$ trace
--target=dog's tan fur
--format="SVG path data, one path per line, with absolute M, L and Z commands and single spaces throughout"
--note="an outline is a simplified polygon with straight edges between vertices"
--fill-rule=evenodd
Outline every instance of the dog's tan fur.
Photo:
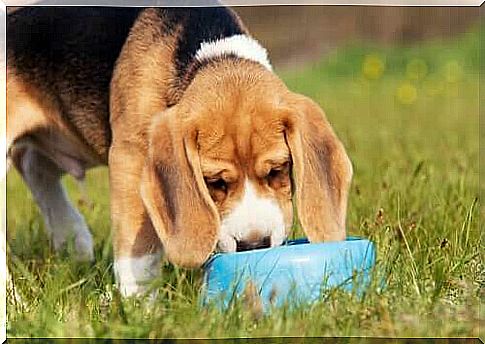
M 284 211 L 286 223 L 292 223 L 291 186 L 289 180 L 285 180 L 276 188 L 267 186 L 265 178 L 271 166 L 276 166 L 292 158 L 295 172 L 295 191 L 300 220 L 311 241 L 342 240 L 345 236 L 346 199 L 351 173 L 351 167 L 344 150 L 318 106 L 307 98 L 291 93 L 274 74 L 268 72 L 260 66 L 246 62 L 224 62 L 213 68 L 206 68 L 190 85 L 180 103 L 155 119 L 151 133 L 149 159 L 145 174 L 145 202 L 163 242 L 171 242 L 171 234 L 180 235 L 173 244 L 166 245 L 166 253 L 174 261 L 187 265 L 199 265 L 214 248 L 216 241 L 218 210 L 222 215 L 240 198 L 242 184 L 240 178 L 245 175 L 256 182 L 258 194 L 276 198 Z M 209 192 L 203 185 L 204 167 L 208 167 L 211 161 L 215 169 L 224 169 L 226 179 L 235 181 L 233 193 L 228 201 L 220 204 L 212 202 Z M 187 219 L 170 219 L 170 199 L 175 214 L 187 214 L 198 221 Z M 197 241 L 199 246 L 192 256 L 185 254 Z M 165 186 L 161 186 L 160 177 L 168 179 Z M 195 150 L 195 138 L 196 134 L 199 154 Z
M 222 59 L 200 69 L 186 87 L 174 86 L 175 67 L 173 61 L 176 38 L 182 28 L 165 33 L 163 18 L 155 9 L 144 9 L 135 22 L 118 58 L 111 82 L 109 100 L 109 123 L 107 113 L 98 113 L 103 107 L 96 106 L 104 99 L 103 93 L 93 95 L 95 105 L 87 108 L 88 114 L 82 112 L 78 102 L 73 98 L 71 117 L 65 115 L 54 94 L 42 86 L 42 81 L 18 72 L 9 59 L 7 98 L 7 136 L 12 145 L 12 158 L 18 162 L 23 151 L 13 149 L 25 139 L 45 157 L 57 163 L 62 170 L 79 174 L 87 168 L 102 164 L 109 165 L 111 212 L 115 257 L 140 257 L 163 249 L 169 260 L 183 266 L 195 267 L 201 265 L 215 248 L 221 219 L 242 197 L 245 178 L 254 184 L 258 195 L 276 200 L 283 212 L 286 228 L 290 227 L 293 220 L 292 194 L 294 194 L 301 224 L 311 241 L 344 240 L 347 198 L 352 172 L 351 165 L 343 147 L 319 107 L 306 97 L 292 93 L 274 74 L 255 62 L 241 59 Z M 226 191 L 211 187 L 210 180 L 222 178 L 229 184 Z

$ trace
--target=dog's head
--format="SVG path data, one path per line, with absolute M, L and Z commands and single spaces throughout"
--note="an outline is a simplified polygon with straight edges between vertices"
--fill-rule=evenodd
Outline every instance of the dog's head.
M 202 264 L 216 247 L 223 251 L 228 251 L 280 245 L 286 237 L 293 223 L 293 196 L 301 225 L 311 241 L 344 240 L 347 198 L 352 172 L 351 164 L 342 145 L 336 136 L 320 108 L 308 98 L 290 92 L 275 75 L 249 63 L 244 68 L 229 66 L 224 70 L 207 67 L 191 84 L 178 104 L 154 117 L 150 132 L 149 153 L 142 180 L 142 196 L 152 222 L 160 237 L 169 260 L 179 265 L 192 267 Z

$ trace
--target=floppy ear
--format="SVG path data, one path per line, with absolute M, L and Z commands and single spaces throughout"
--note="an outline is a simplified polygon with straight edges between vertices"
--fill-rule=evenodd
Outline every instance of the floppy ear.
M 344 240 L 346 236 L 345 226 L 348 192 L 352 175 L 352 166 L 343 146 L 333 131 L 324 114 L 318 105 L 306 97 L 298 96 L 287 122 L 286 137 L 293 161 L 294 185 L 297 211 L 300 222 L 306 234 L 311 242 Z
M 156 116 L 151 127 L 149 151 L 146 165 L 143 172 L 141 187 L 142 198 L 151 220 L 163 244 L 165 254 L 172 263 L 186 267 L 197 267 L 204 263 L 216 245 L 219 220 L 215 206 L 212 201 L 203 180 L 197 149 L 197 133 L 195 129 L 191 130 L 189 125 L 182 125 L 182 121 L 175 111 L 169 110 Z

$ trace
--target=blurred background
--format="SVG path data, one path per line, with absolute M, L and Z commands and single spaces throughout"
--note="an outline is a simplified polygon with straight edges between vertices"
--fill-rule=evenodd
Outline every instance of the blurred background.
M 469 31 L 478 25 L 480 16 L 478 7 L 407 7 L 385 6 L 247 6 L 249 7 L 233 7 L 254 36 L 263 42 L 264 46 L 268 48 L 273 63 L 278 67 L 289 67 L 295 65 L 301 65 L 311 61 L 317 60 L 339 47 L 359 41 L 365 41 L 374 45 L 378 44 L 387 46 L 394 45 L 404 45 L 408 46 L 428 40 L 444 40 L 453 38 Z

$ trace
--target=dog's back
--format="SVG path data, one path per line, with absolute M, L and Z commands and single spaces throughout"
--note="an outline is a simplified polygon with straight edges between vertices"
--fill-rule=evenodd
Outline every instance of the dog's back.
M 110 132 L 108 122 L 109 85 L 114 65 L 131 27 L 139 11 L 131 8 L 59 7 L 31 7 L 18 10 L 8 16 L 7 23 L 7 65 L 10 85 L 14 82 L 23 84 L 30 88 L 35 88 L 42 98 L 48 97 L 60 109 L 59 114 L 62 118 L 56 119 L 71 126 L 82 140 L 102 159 L 106 158 L 110 140 Z M 9 97 L 10 102 L 17 102 L 15 98 Z M 15 116 L 22 115 L 16 112 Z

